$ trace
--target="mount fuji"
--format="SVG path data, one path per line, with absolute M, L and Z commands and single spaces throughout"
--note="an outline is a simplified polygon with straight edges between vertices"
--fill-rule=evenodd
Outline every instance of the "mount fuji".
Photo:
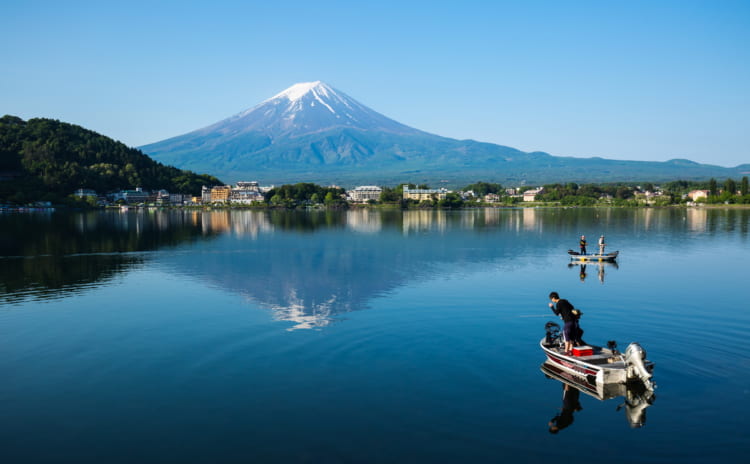
M 478 180 L 515 184 L 570 181 L 606 181 L 690 179 L 736 175 L 737 169 L 697 164 L 686 160 L 661 162 L 619 161 L 597 158 L 558 157 L 540 152 L 526 153 L 506 146 L 447 138 L 421 131 L 388 118 L 321 81 L 296 84 L 251 108 L 202 129 L 141 147 L 142 151 L 163 163 L 198 172 L 206 172 L 232 182 L 253 179 L 268 183 L 287 183 L 302 182 L 337 183 L 348 186 L 358 183 L 388 185 L 400 182 L 431 183 L 440 182 L 459 186 Z

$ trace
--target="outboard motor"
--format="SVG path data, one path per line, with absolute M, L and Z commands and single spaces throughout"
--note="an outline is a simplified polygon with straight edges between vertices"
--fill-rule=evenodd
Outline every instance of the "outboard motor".
M 628 379 L 636 377 L 640 379 L 648 390 L 653 390 L 654 386 L 651 381 L 652 373 L 646 367 L 644 362 L 646 359 L 646 352 L 639 344 L 634 342 L 629 345 L 626 350 L 624 356 L 624 360 L 628 369 Z

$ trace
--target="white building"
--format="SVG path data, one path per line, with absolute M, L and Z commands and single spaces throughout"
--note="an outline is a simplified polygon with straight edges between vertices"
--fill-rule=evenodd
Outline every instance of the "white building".
M 407 185 L 403 185 L 403 199 L 410 199 L 419 201 L 423 201 L 435 199 L 441 200 L 446 198 L 447 193 L 449 193 L 447 189 L 443 188 L 437 189 L 410 189 Z
M 528 202 L 535 201 L 537 195 L 543 193 L 544 190 L 543 187 L 538 187 L 540 188 L 528 190 L 523 193 L 523 201 Z
M 688 193 L 688 197 L 693 201 L 697 201 L 699 199 L 704 199 L 708 198 L 710 191 L 708 190 L 694 190 Z
M 203 187 L 202 185 L 201 196 L 201 201 L 203 204 L 207 204 L 211 202 L 211 188 L 204 185 Z
M 149 199 L 149 193 L 146 191 L 144 191 L 139 187 L 134 190 L 123 190 L 119 192 L 112 194 L 112 201 L 122 200 L 125 202 L 130 204 L 135 203 L 146 203 Z
M 261 202 L 265 201 L 264 195 L 258 191 L 254 190 L 232 189 L 229 198 L 229 202 L 233 203 L 250 204 L 256 202 Z
M 378 201 L 382 192 L 382 188 L 375 186 L 359 186 L 354 189 L 348 192 L 352 202 L 365 203 L 371 200 Z
M 235 187 L 231 189 L 229 196 L 229 202 L 233 203 L 250 204 L 256 202 L 263 202 L 265 199 L 257 181 L 252 181 L 246 182 L 242 181 L 237 183 Z

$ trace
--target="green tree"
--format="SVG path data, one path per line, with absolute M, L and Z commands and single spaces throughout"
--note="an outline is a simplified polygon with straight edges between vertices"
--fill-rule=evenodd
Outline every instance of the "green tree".
M 437 202 L 437 205 L 442 208 L 460 208 L 464 203 L 462 199 L 458 193 L 451 192 L 451 193 L 446 194 L 445 198 L 441 199 Z
M 400 184 L 397 188 L 383 187 L 379 198 L 380 202 L 385 203 L 393 203 L 398 202 L 403 198 L 402 186 Z
M 736 182 L 732 179 L 731 178 L 727 178 L 724 184 L 724 191 L 733 196 L 737 193 L 737 186 Z
M 740 194 L 743 196 L 747 195 L 749 191 L 748 184 L 748 178 L 749 177 L 745 176 L 741 179 L 740 188 Z
M 122 189 L 131 189 L 139 186 L 151 190 L 163 188 L 176 193 L 198 194 L 202 185 L 214 185 L 222 182 L 211 176 L 201 175 L 160 164 L 141 152 L 95 132 L 73 125 L 50 119 L 31 119 L 27 121 L 11 116 L 5 116 L 0 119 L 0 169 L 17 173 L 19 185 L 13 185 L 15 198 L 28 198 L 30 202 L 45 197 L 56 198 L 63 202 L 77 188 L 91 188 L 101 193 Z M 6 189 L 0 189 L 0 201 L 8 199 L 10 194 L 5 194 Z
M 709 181 L 709 187 L 708 185 L 709 194 L 712 196 L 716 196 L 718 192 L 717 181 L 713 178 L 712 177 Z
M 466 186 L 461 190 L 466 191 L 473 191 L 477 197 L 483 197 L 490 193 L 496 194 L 502 192 L 503 188 L 501 184 L 495 183 L 488 183 L 480 181 Z

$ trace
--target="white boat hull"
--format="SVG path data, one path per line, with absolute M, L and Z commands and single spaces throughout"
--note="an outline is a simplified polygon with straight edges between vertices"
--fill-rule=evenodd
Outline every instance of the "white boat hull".
M 614 262 L 619 254 L 619 251 L 609 253 L 601 254 L 582 254 L 569 250 L 568 253 L 570 256 L 571 260 L 583 262 Z
M 626 363 L 622 355 L 618 354 L 607 348 L 592 346 L 594 354 L 590 356 L 580 356 L 567 355 L 557 346 L 546 345 L 546 337 L 541 340 L 540 345 L 548 358 L 548 362 L 566 372 L 592 380 L 597 385 L 601 386 L 611 384 L 625 384 L 631 381 L 644 380 L 638 376 L 633 367 Z M 644 361 L 645 368 L 649 371 L 653 369 L 653 364 L 649 361 Z

